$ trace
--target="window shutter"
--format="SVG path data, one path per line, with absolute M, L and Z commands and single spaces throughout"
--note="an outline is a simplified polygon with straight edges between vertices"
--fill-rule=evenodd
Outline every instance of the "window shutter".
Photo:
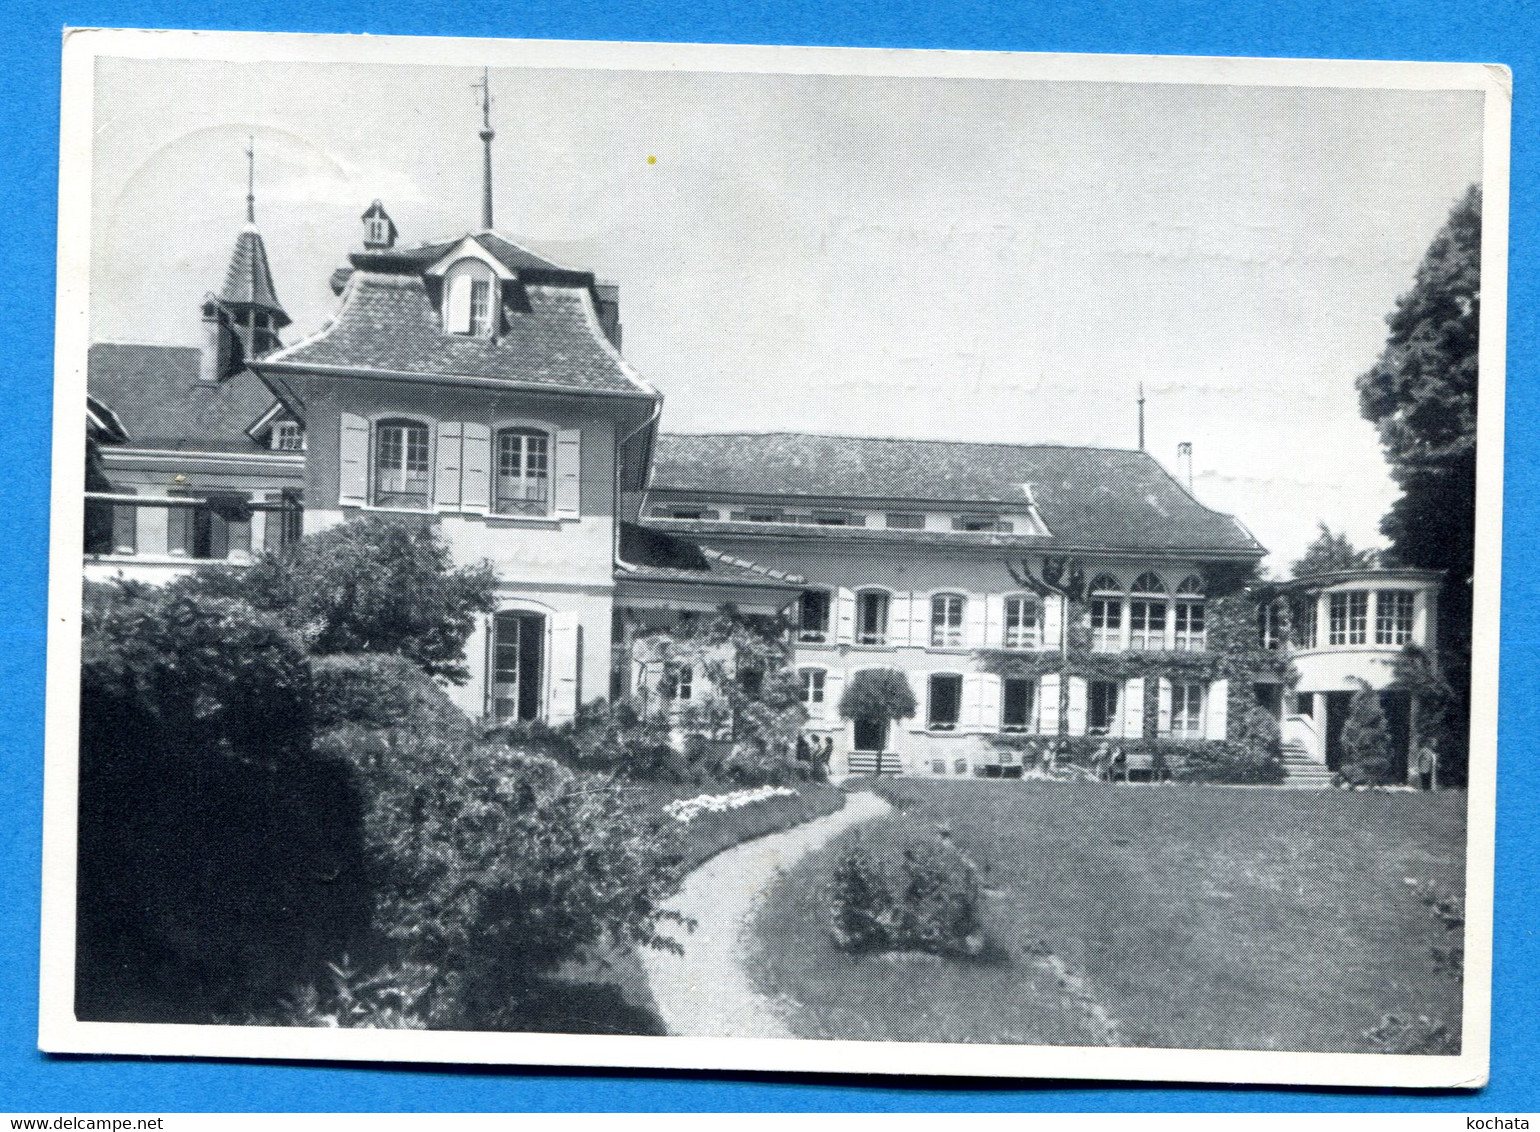
M 450 333 L 467 334 L 470 329 L 470 304 L 471 276 L 467 273 L 450 274 L 446 281 L 445 308 L 445 330 Z
M 982 595 L 967 595 L 964 599 L 963 621 L 964 631 L 964 642 L 968 647 L 977 648 L 985 647 L 988 642 L 986 635 L 986 598 Z
M 1082 677 L 1073 675 L 1068 678 L 1067 727 L 1068 734 L 1072 736 L 1081 736 L 1085 734 L 1086 728 L 1087 696 L 1087 681 Z
M 370 434 L 370 424 L 365 418 L 342 412 L 340 424 L 339 451 L 339 504 L 343 506 L 362 506 L 367 502 Z
M 915 717 L 909 722 L 911 731 L 918 732 L 927 731 L 929 719 L 929 708 L 930 680 L 927 676 L 918 681 L 918 686 L 914 688 L 917 709 Z M 888 745 L 891 746 L 891 739 Z
M 906 592 L 895 592 L 890 596 L 889 613 L 889 643 L 895 646 L 902 646 L 911 643 L 913 607 L 913 595 Z
M 551 619 L 552 628 L 550 636 L 551 696 L 548 722 L 554 726 L 571 721 L 576 714 L 577 704 L 579 649 L 578 644 L 580 629 L 576 614 L 571 612 L 558 612 Z
M 436 443 L 436 458 L 434 488 L 434 504 L 439 509 L 458 510 L 461 504 L 461 468 L 462 426 L 459 422 L 442 421 L 437 424 Z
M 1144 734 L 1144 689 L 1145 681 L 1143 677 L 1132 677 L 1126 681 L 1124 694 L 1125 704 L 1121 733 L 1121 737 L 1133 739 L 1142 739 Z
M 840 719 L 839 704 L 843 691 L 844 675 L 842 671 L 830 669 L 825 672 L 825 697 L 821 712 L 818 717 L 827 720 L 837 721 Z
M 1057 735 L 1059 728 L 1059 702 L 1060 676 L 1056 672 L 1041 676 L 1039 691 L 1039 720 L 1038 733 L 1044 735 Z
M 984 642 L 985 646 L 998 647 L 1003 646 L 1004 602 L 1003 595 L 990 593 L 984 596 L 985 619 L 984 634 Z
M 489 426 L 473 422 L 463 422 L 462 427 L 461 488 L 461 506 L 465 509 L 486 510 L 490 508 L 491 435 Z
M 1172 696 L 1172 685 L 1169 678 L 1163 676 L 1159 678 L 1158 691 L 1157 734 L 1161 736 L 1169 735 L 1171 728 Z
M 981 723 L 982 691 L 981 687 L 982 679 L 981 674 L 975 673 L 964 674 L 962 685 L 962 698 L 958 730 L 977 730 Z
M 120 555 L 131 555 L 137 552 L 137 517 L 140 509 L 131 505 L 117 505 L 112 508 L 111 552 Z M 137 487 L 115 487 L 114 491 L 119 494 L 137 494 Z
M 1043 609 L 1044 618 L 1043 641 L 1045 647 L 1054 648 L 1060 647 L 1064 616 L 1062 594 L 1049 594 L 1044 598 Z
M 1206 739 L 1219 741 L 1225 740 L 1227 736 L 1228 703 L 1229 685 L 1228 678 L 1212 681 L 1207 689 L 1206 720 Z
M 581 476 L 580 431 L 563 429 L 556 433 L 555 472 L 555 514 L 557 518 L 577 519 L 580 515 Z
M 855 611 L 856 602 L 854 592 L 841 587 L 837 592 L 837 615 L 835 629 L 837 643 L 851 643 L 854 639 Z
M 1001 678 L 997 675 L 986 673 L 980 675 L 980 728 L 987 732 L 998 732 L 1000 721 Z
M 909 611 L 909 619 L 904 636 L 896 640 L 896 644 L 923 647 L 929 646 L 930 632 L 930 608 L 928 595 L 911 591 L 905 595 Z

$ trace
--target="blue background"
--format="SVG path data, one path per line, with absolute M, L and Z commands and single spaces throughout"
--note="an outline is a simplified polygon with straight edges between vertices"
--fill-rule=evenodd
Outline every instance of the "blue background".
M 18 3 L 4 7 L 0 45 L 0 241 L 8 266 L 0 283 L 6 327 L 0 443 L 9 456 L 9 489 L 0 494 L 0 577 L 6 580 L 0 617 L 0 987 L 0 1110 L 51 1112 L 282 1110 L 747 1110 L 1389 1110 L 1510 1112 L 1540 1110 L 1540 1070 L 1535 1063 L 1535 861 L 1530 842 L 1540 784 L 1531 756 L 1540 707 L 1522 692 L 1537 678 L 1537 513 L 1535 413 L 1540 387 L 1535 358 L 1537 119 L 1531 93 L 1540 85 L 1540 4 L 1405 2 L 1130 0 L 998 4 L 967 0 L 852 3 L 643 0 L 541 0 L 521 4 L 336 0 L 317 5 L 269 1 Z M 56 222 L 60 32 L 65 24 L 419 35 L 490 36 L 1045 51 L 1406 59 L 1505 63 L 1514 73 L 1503 594 L 1502 683 L 1491 1085 L 1479 1094 L 1027 1084 L 742 1075 L 435 1069 L 43 1057 L 36 1050 L 46 576 Z

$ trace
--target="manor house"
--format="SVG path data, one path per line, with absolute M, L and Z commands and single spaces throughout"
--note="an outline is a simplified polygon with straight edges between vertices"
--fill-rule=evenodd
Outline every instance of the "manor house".
M 377 514 L 434 526 L 461 562 L 491 561 L 498 576 L 498 611 L 480 621 L 468 645 L 472 679 L 449 692 L 468 714 L 561 724 L 589 699 L 641 694 L 657 682 L 632 647 L 639 635 L 730 604 L 747 613 L 790 614 L 809 731 L 832 739 L 837 770 L 884 768 L 906 774 L 1008 776 L 1021 762 L 1000 736 L 1158 738 L 1197 745 L 1226 742 L 1238 713 L 1259 703 L 1283 723 L 1292 773 L 1301 783 L 1324 781 L 1357 679 L 1387 689 L 1403 649 L 1434 643 L 1437 574 L 1375 570 L 1297 581 L 1262 602 L 1247 598 L 1263 549 L 1239 520 L 1206 507 L 1145 450 L 780 433 L 667 434 L 662 394 L 623 356 L 619 287 L 535 253 L 493 227 L 489 187 L 480 229 L 438 242 L 404 243 L 381 201 L 363 212 L 355 245 L 331 280 L 337 311 L 318 331 L 285 343 L 288 325 L 250 199 L 223 284 L 188 315 L 202 324 L 202 348 L 99 342 L 89 350 L 87 579 L 163 580 L 210 563 L 238 564 L 355 516 Z M 895 725 L 840 716 L 841 689 L 859 670 L 898 668 L 917 696 L 916 715 Z M 700 672 L 670 674 L 676 704 L 710 696 Z M 1403 752 L 1412 720 L 1389 696 Z

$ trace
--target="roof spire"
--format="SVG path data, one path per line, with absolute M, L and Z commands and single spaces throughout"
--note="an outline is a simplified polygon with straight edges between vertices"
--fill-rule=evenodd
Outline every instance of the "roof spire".
M 1143 452 L 1146 446 L 1145 441 L 1145 397 L 1142 380 L 1138 384 L 1138 449 Z
M 245 151 L 248 158 L 248 192 L 246 198 L 247 224 L 254 224 L 254 135 L 248 135 L 248 145 Z
M 480 91 L 483 116 L 483 127 L 479 133 L 484 149 L 482 206 L 482 215 L 481 226 L 484 231 L 493 229 L 492 152 L 491 146 L 495 133 L 490 124 L 490 90 L 488 69 L 484 67 L 481 81 L 474 85 Z

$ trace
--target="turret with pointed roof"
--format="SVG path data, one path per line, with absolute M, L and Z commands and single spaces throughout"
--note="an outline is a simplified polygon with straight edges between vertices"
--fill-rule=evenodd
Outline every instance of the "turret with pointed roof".
M 223 286 L 216 298 L 232 329 L 240 336 L 243 357 L 258 357 L 282 346 L 278 332 L 291 321 L 277 296 L 264 242 L 255 222 L 254 171 L 254 146 L 247 148 L 248 162 L 248 184 L 246 224 L 237 238 Z

